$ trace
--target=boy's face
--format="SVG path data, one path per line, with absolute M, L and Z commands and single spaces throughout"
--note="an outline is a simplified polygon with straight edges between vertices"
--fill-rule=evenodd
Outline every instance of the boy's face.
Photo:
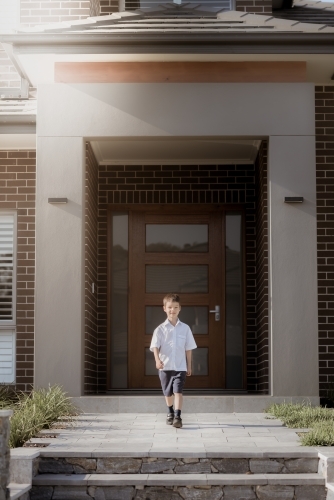
M 163 309 L 167 315 L 167 317 L 170 321 L 174 320 L 174 322 L 177 318 L 181 310 L 181 307 L 179 303 L 178 302 L 170 301 L 171 302 L 166 302 L 166 303 L 163 307 Z

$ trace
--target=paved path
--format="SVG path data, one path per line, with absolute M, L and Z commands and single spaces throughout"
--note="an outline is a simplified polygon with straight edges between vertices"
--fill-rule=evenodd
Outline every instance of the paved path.
M 158 453 L 175 455 L 175 451 L 193 453 L 197 456 L 207 456 L 207 453 L 236 451 L 259 452 L 268 449 L 282 452 L 284 448 L 304 450 L 300 446 L 300 441 L 295 429 L 289 429 L 283 426 L 281 421 L 268 417 L 264 413 L 257 414 L 224 413 L 204 414 L 183 414 L 183 429 L 177 429 L 165 424 L 166 414 L 125 414 L 83 414 L 75 418 L 74 424 L 65 429 L 56 429 L 54 439 L 47 436 L 53 434 L 53 430 L 42 431 L 46 437 L 32 440 L 37 443 L 51 443 L 43 451 L 94 451 L 128 454 L 132 455 L 153 452 L 157 457 Z

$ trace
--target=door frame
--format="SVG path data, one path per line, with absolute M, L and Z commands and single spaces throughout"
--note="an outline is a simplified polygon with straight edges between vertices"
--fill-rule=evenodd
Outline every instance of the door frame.
M 247 326 L 246 321 L 247 317 L 246 266 L 247 261 L 246 254 L 246 211 L 244 205 L 234 204 L 211 204 L 209 205 L 201 203 L 197 204 L 147 204 L 133 203 L 131 204 L 108 204 L 107 209 L 107 340 L 106 344 L 107 350 L 107 379 L 106 383 L 107 391 L 128 392 L 126 391 L 137 392 L 133 389 L 115 389 L 111 387 L 111 321 L 112 317 L 111 298 L 112 270 L 112 213 L 117 212 L 143 212 L 151 214 L 175 214 L 176 207 L 184 214 L 199 214 L 217 212 L 230 212 L 237 211 L 241 213 L 242 217 L 242 246 L 243 248 L 242 275 L 243 323 L 242 334 L 243 342 L 243 389 L 235 389 L 236 393 L 247 389 Z M 224 306 L 226 309 L 225 285 L 222 291 L 224 299 Z M 128 291 L 132 273 L 128 272 Z M 222 249 L 223 260 L 225 261 L 225 248 Z M 233 392 L 234 390 L 221 389 L 222 391 Z M 225 265 L 223 265 L 222 270 L 225 274 Z M 129 233 L 129 242 L 132 240 Z M 222 325 L 225 331 L 226 324 Z M 131 224 L 129 219 L 129 232 Z M 225 283 L 225 278 L 223 275 L 223 283 Z M 128 294 L 128 307 L 129 305 L 129 292 Z M 203 393 L 203 388 L 198 390 Z M 224 338 L 226 339 L 225 333 Z M 145 390 L 150 391 L 150 389 Z

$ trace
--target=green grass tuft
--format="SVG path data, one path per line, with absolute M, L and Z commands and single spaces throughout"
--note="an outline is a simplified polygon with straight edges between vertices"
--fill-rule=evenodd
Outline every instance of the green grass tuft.
M 288 403 L 284 403 L 280 404 L 273 404 L 265 411 L 273 415 L 283 421 L 285 425 L 291 428 L 310 428 L 314 423 L 319 422 L 334 421 L 334 413 L 332 409 L 317 406 L 313 406 L 309 403 L 296 404 Z
M 306 401 L 301 404 L 294 404 L 290 403 L 274 404 L 264 411 L 278 418 L 289 428 L 302 428 L 311 430 L 301 435 L 301 443 L 305 446 L 334 446 L 334 410 L 325 407 L 313 406 Z
M 302 435 L 301 436 L 301 442 L 303 446 L 334 446 L 334 422 L 319 422 L 314 425 L 310 431 Z
M 41 389 L 33 391 L 29 394 L 8 392 L 3 388 L 1 388 L 0 395 L 0 408 L 9 408 L 13 410 L 13 414 L 10 420 L 10 431 L 9 446 L 12 448 L 23 446 L 23 444 L 33 437 L 43 428 L 50 428 L 52 424 L 61 418 L 70 418 L 78 413 L 72 402 L 60 386 L 56 385 L 45 389 Z

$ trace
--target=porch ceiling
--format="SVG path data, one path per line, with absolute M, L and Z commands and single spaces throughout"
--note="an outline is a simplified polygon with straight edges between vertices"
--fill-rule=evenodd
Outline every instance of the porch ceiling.
M 176 139 L 132 140 L 93 140 L 91 143 L 94 153 L 99 164 L 128 163 L 136 163 L 141 162 L 145 163 L 168 162 L 182 161 L 182 163 L 202 163 L 209 162 L 249 164 L 254 162 L 260 145 L 261 140 L 245 139 L 197 139 Z

